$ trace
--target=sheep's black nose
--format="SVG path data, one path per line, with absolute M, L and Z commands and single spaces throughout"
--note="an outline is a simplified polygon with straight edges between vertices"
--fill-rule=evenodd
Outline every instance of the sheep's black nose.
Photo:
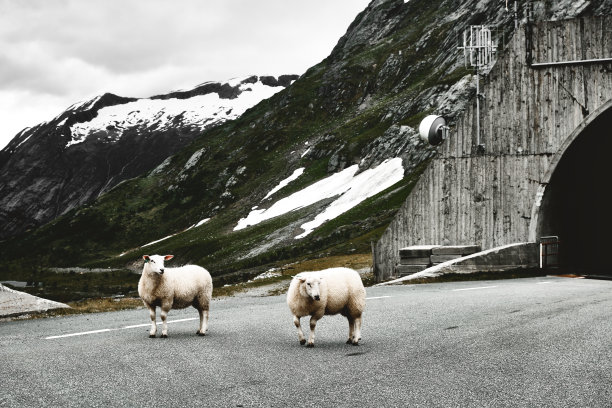
M 163 274 L 164 273 L 164 269 L 160 269 L 160 273 Z
M 315 300 L 319 301 L 320 300 L 320 296 L 318 295 L 316 295 L 315 298 Z

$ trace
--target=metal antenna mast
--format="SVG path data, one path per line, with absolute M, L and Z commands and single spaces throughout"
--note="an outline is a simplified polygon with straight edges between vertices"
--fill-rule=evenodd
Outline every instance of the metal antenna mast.
M 514 21 L 515 29 L 519 28 L 518 27 L 518 0 L 514 0 Z M 505 8 L 506 12 L 509 12 L 508 4 L 509 0 L 505 0 Z
M 477 95 L 476 102 L 476 118 L 477 148 L 479 152 L 484 152 L 484 144 L 481 143 L 480 126 L 480 98 L 484 96 L 480 94 L 479 83 L 479 77 L 482 70 L 490 69 L 494 61 L 494 55 L 497 49 L 496 43 L 493 41 L 491 29 L 487 26 L 481 25 L 471 26 L 463 32 L 463 46 L 458 48 L 464 51 L 465 64 L 475 68 L 476 72 L 476 91 Z

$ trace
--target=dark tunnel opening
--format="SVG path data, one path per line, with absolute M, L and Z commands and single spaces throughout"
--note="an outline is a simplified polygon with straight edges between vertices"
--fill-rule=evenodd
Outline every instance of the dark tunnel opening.
M 612 149 L 612 107 L 593 120 L 568 148 L 559 162 L 546 189 L 540 209 L 540 220 L 539 236 L 557 235 L 560 241 L 560 267 L 574 273 L 608 276 L 612 276 L 611 260 L 612 256 L 612 193 L 611 189 L 612 163 L 610 156 Z

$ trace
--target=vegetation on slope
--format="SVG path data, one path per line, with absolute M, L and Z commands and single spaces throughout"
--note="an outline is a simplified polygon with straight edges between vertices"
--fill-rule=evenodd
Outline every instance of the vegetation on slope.
M 359 15 L 328 58 L 310 69 L 291 86 L 245 112 L 240 118 L 202 133 L 192 144 L 168 160 L 162 168 L 120 184 L 92 204 L 74 210 L 47 225 L 0 244 L 0 279 L 26 279 L 32 272 L 60 266 L 105 267 L 138 270 L 142 253 L 172 253 L 180 263 L 196 263 L 206 266 L 219 282 L 238 281 L 272 267 L 293 261 L 332 255 L 369 252 L 371 243 L 377 240 L 413 187 L 434 151 L 418 142 L 415 128 L 422 117 L 435 109 L 431 102 L 469 72 L 457 61 L 456 38 L 464 25 L 441 17 L 456 10 L 461 1 L 390 0 L 385 2 L 374 2 Z M 246 216 L 254 205 L 267 206 L 271 201 L 260 202 L 268 191 L 298 167 L 305 167 L 305 174 L 273 196 L 277 200 L 351 164 L 361 163 L 362 170 L 399 155 L 403 158 L 406 174 L 402 181 L 320 227 L 304 239 L 296 240 L 300 225 L 322 209 L 323 202 L 239 231 L 232 231 L 239 219 Z M 178 234 L 206 217 L 211 220 L 199 227 Z M 172 234 L 178 235 L 144 248 L 140 246 Z M 197 153 L 200 159 L 191 167 L 185 165 Z M 461 107 L 459 103 L 448 114 L 452 117 Z M 482 14 L 474 19 L 484 20 L 487 16 Z

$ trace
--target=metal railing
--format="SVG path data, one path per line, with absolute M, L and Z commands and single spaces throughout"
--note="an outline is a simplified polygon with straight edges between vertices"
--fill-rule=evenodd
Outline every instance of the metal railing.
M 558 268 L 560 265 L 560 241 L 558 236 L 545 236 L 540 238 L 540 269 L 554 268 Z

